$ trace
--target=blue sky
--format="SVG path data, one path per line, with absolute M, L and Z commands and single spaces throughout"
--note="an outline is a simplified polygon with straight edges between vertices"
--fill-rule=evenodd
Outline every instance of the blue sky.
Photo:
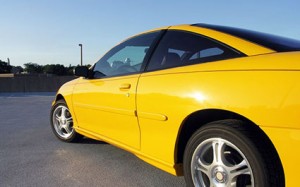
M 80 63 L 80 50 L 79 43 L 83 43 L 83 64 L 92 64 L 100 58 L 105 52 L 118 43 L 126 38 L 143 31 L 163 26 L 190 23 L 205 23 L 225 25 L 245 28 L 286 36 L 300 40 L 300 1 L 296 0 L 265 0 L 267 1 L 257 0 L 246 1 L 238 0 L 211 0 L 207 1 L 193 0 L 178 1 L 160 0 L 111 0 L 107 1 L 101 0 L 0 0 L 1 13 L 0 22 L 0 59 L 6 61 L 10 57 L 11 64 L 15 66 L 30 62 L 41 64 L 41 65 L 50 64 L 76 65 Z

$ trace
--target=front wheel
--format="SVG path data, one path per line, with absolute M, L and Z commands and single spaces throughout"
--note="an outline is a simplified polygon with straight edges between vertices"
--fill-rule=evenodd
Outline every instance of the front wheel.
M 210 123 L 202 127 L 192 135 L 186 147 L 184 155 L 184 173 L 187 186 L 206 187 L 225 187 L 229 186 L 238 187 L 268 187 L 275 186 L 280 187 L 284 186 L 281 170 L 273 168 L 282 168 L 276 163 L 278 163 L 272 154 L 263 142 L 264 140 L 253 129 L 247 128 L 245 123 L 237 120 L 223 120 Z
M 73 119 L 67 105 L 66 104 L 64 100 L 58 100 L 54 105 L 51 110 L 51 118 L 50 116 L 51 126 L 53 131 L 57 138 L 58 138 L 63 141 L 68 142 L 75 142 L 81 139 L 82 137 L 81 135 L 76 132 L 73 128 Z

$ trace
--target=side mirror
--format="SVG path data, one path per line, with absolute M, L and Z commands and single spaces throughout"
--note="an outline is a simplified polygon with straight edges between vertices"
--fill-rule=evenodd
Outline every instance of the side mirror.
M 75 68 L 74 73 L 75 76 L 83 77 L 88 78 L 89 76 L 89 69 L 85 66 L 79 66 Z

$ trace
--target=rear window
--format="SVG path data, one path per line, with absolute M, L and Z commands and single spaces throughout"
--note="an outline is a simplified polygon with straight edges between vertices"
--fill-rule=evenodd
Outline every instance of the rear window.
M 176 30 L 168 30 L 163 37 L 157 47 L 151 58 L 149 63 L 147 67 L 147 71 L 152 71 L 156 70 L 176 67 L 203 63 L 240 57 L 245 55 L 232 48 L 224 44 L 204 36 L 193 33 Z
M 300 41 L 298 40 L 293 39 L 274 35 L 260 32 L 243 29 L 231 27 L 205 24 L 195 24 L 192 26 L 197 26 L 205 28 L 211 29 L 225 33 L 244 39 L 255 43 L 276 51 L 279 52 L 296 51 L 300 51 Z

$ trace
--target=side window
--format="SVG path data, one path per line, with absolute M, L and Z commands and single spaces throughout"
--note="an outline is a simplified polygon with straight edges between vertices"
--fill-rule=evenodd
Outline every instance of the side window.
M 171 30 L 166 33 L 152 56 L 150 61 L 147 67 L 147 71 L 157 70 L 162 69 L 181 66 L 200 63 L 226 59 L 243 56 L 244 55 L 230 48 L 225 45 L 213 40 L 203 36 L 193 33 Z
M 158 36 L 159 32 L 151 33 L 140 35 L 133 38 L 129 39 L 113 48 L 100 59 L 95 65 L 93 69 L 93 78 L 100 78 L 113 76 L 133 74 L 134 73 L 140 72 L 145 57 L 154 40 Z

